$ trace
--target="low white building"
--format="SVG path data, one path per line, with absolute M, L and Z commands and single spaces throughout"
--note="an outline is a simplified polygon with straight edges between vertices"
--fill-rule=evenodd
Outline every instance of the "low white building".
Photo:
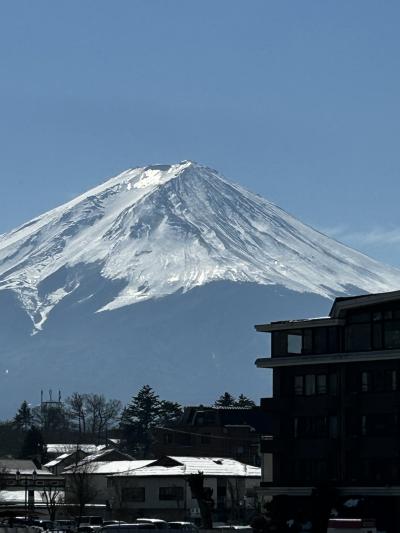
M 148 516 L 173 520 L 194 520 L 200 516 L 197 500 L 192 496 L 188 481 L 188 476 L 200 472 L 204 473 L 204 486 L 212 489 L 212 497 L 214 501 L 214 514 L 216 518 L 236 520 L 245 519 L 246 515 L 256 506 L 256 488 L 260 485 L 261 475 L 261 469 L 232 459 L 213 457 L 184 457 L 169 456 L 150 462 L 146 466 L 115 474 L 109 477 L 109 494 L 115 516 L 124 516 L 129 519 L 141 516 Z
M 66 488 L 66 504 L 73 500 L 72 490 L 74 476 L 77 474 L 82 474 L 86 477 L 90 492 L 93 496 L 90 502 L 92 504 L 105 504 L 110 502 L 110 495 L 107 480 L 109 476 L 123 472 L 129 472 L 147 465 L 153 462 L 152 460 L 112 460 L 106 461 L 98 460 L 88 461 L 88 456 L 76 466 L 72 465 L 64 469 L 62 474 L 65 478 Z

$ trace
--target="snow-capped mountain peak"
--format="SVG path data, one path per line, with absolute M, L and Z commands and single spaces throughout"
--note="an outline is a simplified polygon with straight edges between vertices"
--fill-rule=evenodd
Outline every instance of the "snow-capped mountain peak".
M 95 266 L 104 279 L 118 281 L 118 289 L 98 311 L 110 310 L 148 299 L 160 297 L 218 280 L 253 282 L 266 285 L 279 284 L 292 290 L 329 296 L 345 292 L 352 286 L 369 292 L 398 289 L 400 273 L 342 245 L 303 224 L 272 203 L 228 181 L 213 170 L 190 160 L 172 165 L 157 165 L 130 169 L 83 194 L 73 200 L 42 215 L 7 234 L 0 236 L 0 290 L 9 289 L 15 292 L 38 330 L 42 327 L 51 311 L 83 282 L 89 268 Z

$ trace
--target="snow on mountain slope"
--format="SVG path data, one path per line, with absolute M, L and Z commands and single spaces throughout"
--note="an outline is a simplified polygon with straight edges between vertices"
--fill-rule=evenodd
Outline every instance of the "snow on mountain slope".
M 162 165 L 130 169 L 71 201 L 44 214 L 7 234 L 0 236 L 0 290 L 9 289 L 15 292 L 37 330 L 41 329 L 51 311 L 63 298 L 78 289 L 87 264 L 99 264 L 103 279 L 124 281 L 122 286 L 99 311 L 115 309 L 148 299 L 161 297 L 181 290 L 186 291 L 213 281 L 225 280 L 282 286 L 298 292 L 308 292 L 330 297 L 356 287 L 366 293 L 399 289 L 400 271 L 377 262 L 325 236 L 302 223 L 272 203 L 226 180 L 213 170 L 189 161 L 173 165 Z M 73 268 L 74 275 L 64 284 L 45 289 L 45 282 L 59 270 Z

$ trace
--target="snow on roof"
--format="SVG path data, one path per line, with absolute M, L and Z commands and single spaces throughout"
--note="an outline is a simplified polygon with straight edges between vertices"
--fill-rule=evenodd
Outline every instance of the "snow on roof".
M 37 475 L 52 475 L 52 473 L 45 469 L 38 469 L 35 465 L 32 460 L 8 459 L 0 459 L 0 469 L 4 469 L 6 472 L 6 474 L 15 474 L 18 470 L 21 475 L 32 475 L 33 471 L 36 471 Z
M 133 476 L 141 477 L 154 476 L 183 476 L 197 473 L 200 471 L 207 477 L 221 476 L 246 477 L 261 477 L 261 469 L 232 459 L 215 457 L 194 457 L 168 456 L 166 459 L 171 461 L 171 465 L 167 466 L 160 464 L 163 460 L 153 461 L 148 466 L 128 472 L 124 472 L 116 475 L 116 477 Z
M 71 456 L 75 452 L 71 452 L 69 453 L 65 453 L 59 456 L 53 460 L 49 462 L 44 465 L 46 468 L 50 468 L 55 466 L 62 462 L 65 459 Z
M 87 444 L 55 443 L 47 444 L 47 452 L 51 454 L 61 454 L 74 452 L 78 449 L 83 451 L 86 453 L 93 453 L 98 452 L 106 448 L 106 445 Z
M 25 490 L 0 490 L 0 503 L 24 504 L 26 500 Z M 46 503 L 45 497 L 42 497 L 42 492 L 38 491 L 34 491 L 34 498 L 35 504 L 42 503 Z M 64 496 L 64 491 L 58 491 L 60 499 Z
M 149 464 L 154 462 L 154 460 L 127 460 L 125 461 L 102 461 L 94 462 L 90 464 L 90 468 L 87 474 L 98 474 L 109 475 L 124 472 L 128 475 L 130 475 L 130 472 L 136 469 L 144 467 Z M 69 474 L 74 470 L 74 466 L 69 466 L 63 470 L 63 474 Z

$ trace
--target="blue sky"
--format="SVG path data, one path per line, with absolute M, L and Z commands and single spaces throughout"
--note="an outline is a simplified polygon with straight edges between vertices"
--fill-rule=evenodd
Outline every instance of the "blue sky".
M 399 181 L 400 173 L 400 39 L 398 31 L 400 4 L 394 1 L 344 1 L 192 0 L 70 0 L 62 2 L 39 0 L 9 0 L 0 5 L 0 234 L 129 167 L 151 163 L 168 163 L 190 158 L 219 169 L 223 174 L 273 201 L 300 219 L 379 259 L 400 267 Z

